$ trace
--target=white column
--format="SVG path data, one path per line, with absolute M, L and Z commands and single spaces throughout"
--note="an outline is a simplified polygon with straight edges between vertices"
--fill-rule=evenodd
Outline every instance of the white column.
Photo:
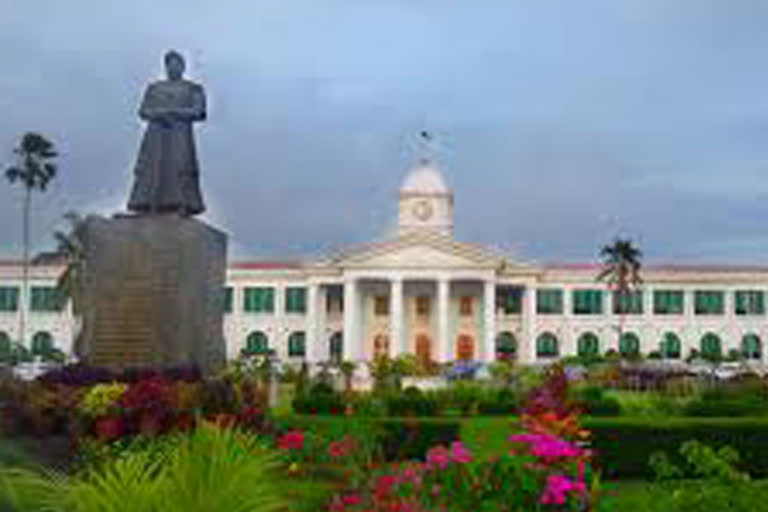
M 287 347 L 287 338 L 289 334 L 286 332 L 285 319 L 285 302 L 286 288 L 284 284 L 274 284 L 274 313 L 273 334 L 269 337 L 268 344 L 269 348 L 275 350 L 275 356 L 282 360 L 286 360 L 288 352 Z
M 315 283 L 310 283 L 308 287 L 307 296 L 307 317 L 306 344 L 305 348 L 306 358 L 308 363 L 315 363 L 318 359 L 317 349 L 318 327 L 318 290 L 319 286 Z
M 450 335 L 448 327 L 449 291 L 450 281 L 445 277 L 438 278 L 438 349 L 437 362 L 446 362 L 454 359 L 453 351 L 451 349 L 452 344 L 449 338 Z
M 495 358 L 496 317 L 496 285 L 495 280 L 489 279 L 484 282 L 484 346 L 479 358 L 482 362 L 492 362 Z
M 403 285 L 401 277 L 395 277 L 390 282 L 390 306 L 389 310 L 390 318 L 390 338 L 389 355 L 392 359 L 404 352 L 403 339 Z
M 358 319 L 359 311 L 357 284 L 354 279 L 349 279 L 344 282 L 344 293 L 343 297 L 344 305 L 343 354 L 343 359 L 348 360 L 356 359 L 359 353 Z
M 530 364 L 536 360 L 537 307 L 536 290 L 535 286 L 529 283 L 524 290 L 524 295 L 525 303 L 523 309 L 524 318 L 523 323 L 525 340 L 520 341 L 522 346 L 518 346 L 519 355 L 521 362 Z

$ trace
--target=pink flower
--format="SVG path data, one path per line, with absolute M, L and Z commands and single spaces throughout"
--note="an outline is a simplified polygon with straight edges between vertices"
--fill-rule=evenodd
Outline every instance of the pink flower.
M 431 491 L 432 495 L 435 496 L 439 495 L 440 491 L 440 486 L 437 484 L 433 484 Z
M 467 463 L 472 460 L 472 456 L 471 452 L 464 447 L 461 442 L 453 442 L 451 448 L 451 457 L 454 462 L 461 463 Z
M 570 478 L 560 475 L 550 475 L 547 479 L 547 486 L 540 498 L 540 503 L 545 504 L 555 504 L 559 505 L 564 504 L 567 493 L 576 492 L 582 494 L 586 491 L 585 485 L 581 482 L 573 482 Z
M 303 445 L 303 433 L 299 430 L 292 430 L 282 436 L 278 439 L 278 447 L 281 449 L 294 450 L 298 450 L 302 449 Z
M 337 458 L 343 457 L 346 453 L 345 445 L 341 442 L 331 442 L 329 446 L 328 452 L 330 457 Z
M 445 468 L 450 460 L 450 454 L 448 450 L 443 446 L 437 446 L 430 449 L 427 453 L 426 459 L 428 464 L 432 466 L 438 466 L 441 470 Z
M 361 502 L 361 499 L 359 495 L 355 493 L 351 494 L 347 494 L 343 496 L 342 497 L 342 503 L 345 505 L 355 505 Z

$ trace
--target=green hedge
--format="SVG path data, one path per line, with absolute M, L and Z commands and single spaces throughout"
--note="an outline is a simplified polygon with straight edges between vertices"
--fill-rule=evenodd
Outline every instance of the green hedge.
M 380 446 L 386 460 L 391 461 L 414 459 L 423 459 L 428 449 L 437 444 L 447 444 L 461 439 L 461 422 L 457 419 L 428 417 L 424 418 L 409 417 L 399 418 L 361 418 L 338 416 L 288 415 L 279 418 L 279 424 L 301 429 L 310 429 L 320 432 L 340 432 L 345 424 L 349 426 L 353 421 L 357 423 L 356 428 L 365 428 L 370 424 L 370 431 L 377 432 Z
M 598 461 L 606 478 L 649 478 L 653 476 L 648 464 L 650 454 L 658 450 L 665 451 L 675 463 L 679 463 L 678 450 L 683 442 L 694 439 L 717 448 L 727 445 L 738 451 L 741 456 L 739 468 L 757 478 L 765 478 L 768 474 L 768 418 L 671 418 L 667 419 L 617 418 L 585 418 L 582 425 L 592 431 L 592 447 L 596 452 Z

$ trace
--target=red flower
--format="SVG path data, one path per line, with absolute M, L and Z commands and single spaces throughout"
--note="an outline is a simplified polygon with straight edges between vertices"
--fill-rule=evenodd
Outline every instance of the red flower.
M 194 416 L 188 413 L 180 413 L 176 419 L 176 428 L 179 430 L 187 430 L 194 427 L 195 421 Z
M 342 497 L 342 503 L 345 505 L 355 505 L 361 502 L 361 497 L 357 494 L 347 494 Z
M 346 453 L 345 445 L 341 442 L 331 442 L 329 446 L 328 452 L 330 457 L 338 458 L 343 457 Z
M 106 416 L 97 420 L 94 427 L 96 435 L 101 441 L 111 441 L 119 438 L 122 436 L 124 429 L 124 425 L 122 419 L 117 416 Z
M 281 449 L 294 450 L 298 450 L 302 449 L 303 445 L 303 433 L 299 430 L 292 430 L 282 436 L 278 439 L 278 447 Z

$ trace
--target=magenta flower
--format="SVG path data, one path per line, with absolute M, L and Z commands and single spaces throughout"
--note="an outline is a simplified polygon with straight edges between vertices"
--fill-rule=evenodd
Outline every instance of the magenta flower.
M 461 442 L 453 442 L 451 448 L 451 458 L 454 462 L 461 463 L 469 463 L 472 459 L 472 455 L 470 451 L 466 449 Z
M 584 483 L 580 482 L 573 482 L 570 478 L 560 475 L 550 475 L 547 479 L 547 486 L 540 498 L 540 503 L 545 504 L 553 504 L 560 505 L 564 504 L 567 494 L 574 492 L 582 494 L 586 491 Z
M 436 466 L 443 470 L 446 466 L 451 459 L 451 455 L 449 451 L 443 446 L 437 446 L 432 448 L 428 451 L 426 456 L 427 462 L 430 466 Z
M 301 450 L 303 445 L 303 433 L 299 430 L 292 430 L 277 439 L 279 449 L 296 450 Z

